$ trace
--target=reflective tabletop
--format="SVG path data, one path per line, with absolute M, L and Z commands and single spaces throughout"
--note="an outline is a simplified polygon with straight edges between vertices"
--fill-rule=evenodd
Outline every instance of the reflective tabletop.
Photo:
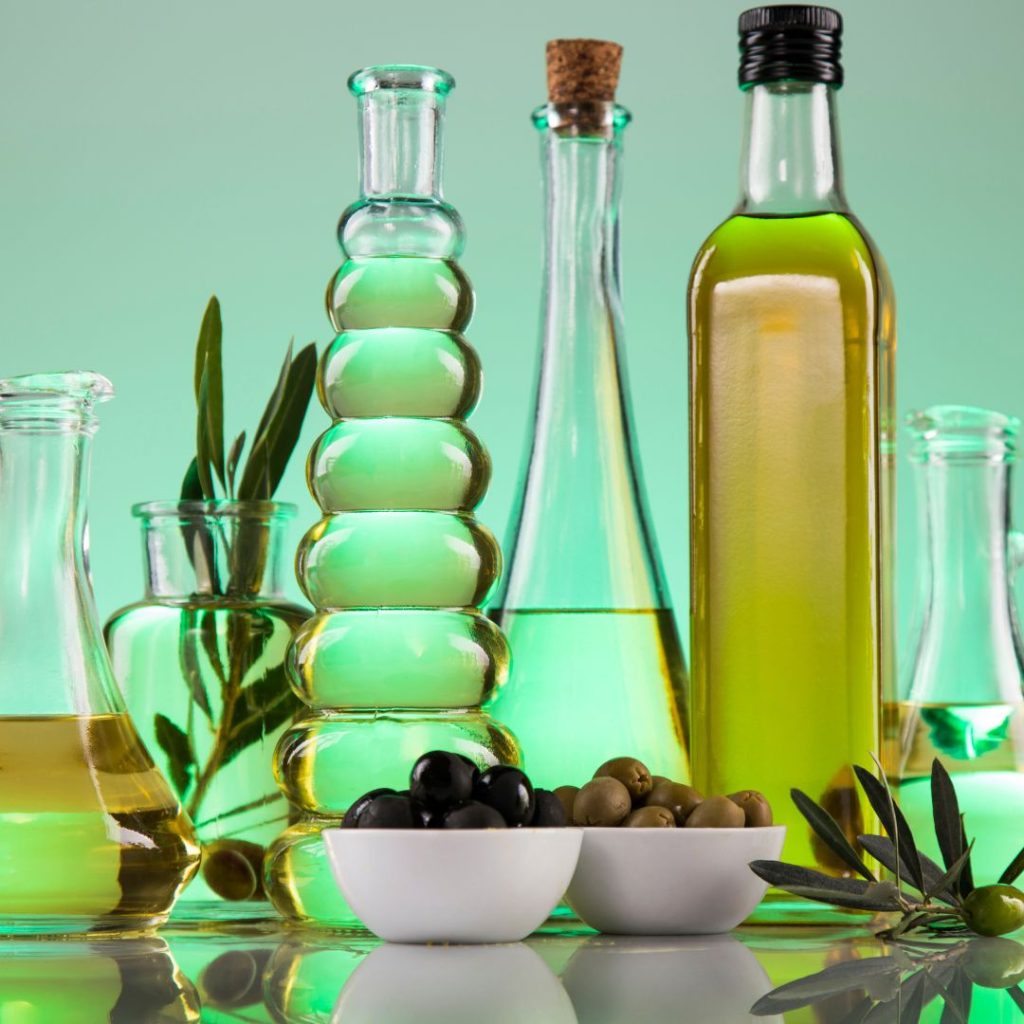
M 883 944 L 863 930 L 744 928 L 728 935 L 697 937 L 612 937 L 563 921 L 553 921 L 524 943 L 488 946 L 406 946 L 383 943 L 364 931 L 327 934 L 282 930 L 268 922 L 210 931 L 169 928 L 151 938 L 86 941 L 0 941 L 0 1024 L 147 1024 L 151 1022 L 280 1022 L 310 1024 L 435 1024 L 531 1022 L 542 1024 L 653 1022 L 712 1024 L 753 1021 L 819 1024 L 874 1024 L 878 1021 L 995 1024 L 1024 1021 L 1024 932 L 1015 938 Z

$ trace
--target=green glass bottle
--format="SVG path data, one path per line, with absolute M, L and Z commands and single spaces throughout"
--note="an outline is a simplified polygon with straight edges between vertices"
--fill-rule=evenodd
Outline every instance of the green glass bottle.
M 556 40 L 548 45 L 550 102 L 535 112 L 534 123 L 542 137 L 547 213 L 541 359 L 527 463 L 512 520 L 509 569 L 492 614 L 509 638 L 513 654 L 510 681 L 492 698 L 491 709 L 520 739 L 529 776 L 540 786 L 582 785 L 606 759 L 624 754 L 642 759 L 653 772 L 684 781 L 689 778 L 685 733 L 685 666 L 644 497 L 624 377 L 618 234 L 623 134 L 631 115 L 614 101 L 621 47 L 597 40 Z
M 888 272 L 867 235 L 850 212 L 841 185 L 834 98 L 841 81 L 841 16 L 827 7 L 760 7 L 742 14 L 740 82 L 748 100 L 741 201 L 735 213 L 710 235 L 695 259 L 689 290 L 693 722 L 692 747 L 695 786 L 706 792 L 727 793 L 752 785 L 764 791 L 788 832 L 784 860 L 839 874 L 846 867 L 819 844 L 789 799 L 790 787 L 799 787 L 828 807 L 853 841 L 870 825 L 849 767 L 880 752 L 879 707 L 882 689 L 891 679 L 891 555 L 894 315 Z M 812 917 L 830 913 L 800 900 L 791 909 Z M 765 912 L 785 917 L 791 906 L 783 901 Z
M 361 197 L 343 213 L 338 233 L 345 260 L 327 289 L 327 309 L 338 335 L 323 357 L 318 378 L 320 400 L 334 422 L 313 446 L 307 465 L 308 484 L 324 515 L 299 543 L 298 580 L 317 613 L 300 629 L 289 652 L 291 683 L 308 708 L 281 737 L 274 762 L 278 784 L 303 817 L 280 837 L 267 860 L 267 888 L 279 911 L 294 919 L 327 925 L 350 924 L 330 875 L 320 831 L 338 822 L 354 798 L 377 787 L 404 788 L 413 759 L 429 749 L 453 749 L 481 764 L 518 763 L 518 748 L 510 732 L 493 721 L 480 705 L 506 678 L 509 657 L 505 637 L 479 610 L 502 571 L 497 540 L 472 514 L 487 489 L 491 469 L 487 452 L 465 422 L 480 392 L 480 362 L 462 334 L 473 312 L 473 289 L 457 261 L 464 244 L 462 222 L 440 190 L 443 114 L 453 80 L 445 72 L 427 67 L 397 65 L 368 68 L 353 75 L 348 84 L 358 101 L 363 152 Z

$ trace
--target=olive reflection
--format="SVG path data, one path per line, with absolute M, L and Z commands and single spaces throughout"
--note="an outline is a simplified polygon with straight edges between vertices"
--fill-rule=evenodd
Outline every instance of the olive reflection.
M 771 1017 L 809 1007 L 819 1024 L 838 1024 L 842 1021 L 880 1020 L 918 1022 L 926 1010 L 946 1020 L 983 1024 L 1019 1022 L 1024 1014 L 1024 944 L 1013 939 L 976 937 L 956 942 L 906 942 L 887 947 L 883 955 L 831 964 L 823 970 L 778 987 L 755 1002 L 749 1011 L 756 1017 Z
M 153 939 L 27 943 L 5 943 L 0 961 L 0 1020 L 27 1024 L 183 1024 L 200 1020 L 200 1003 L 196 991 L 177 966 L 164 941 Z

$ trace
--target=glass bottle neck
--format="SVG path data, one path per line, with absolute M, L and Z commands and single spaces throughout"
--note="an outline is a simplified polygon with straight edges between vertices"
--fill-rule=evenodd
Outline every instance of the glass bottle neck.
M 541 360 L 529 461 L 513 519 L 512 561 L 498 605 L 508 609 L 651 610 L 665 605 L 639 479 L 620 346 L 622 323 L 619 280 L 619 210 L 622 131 L 630 118 L 627 112 L 609 103 L 574 109 L 551 104 L 535 113 L 535 124 L 542 130 L 546 212 L 545 261 Z
M 756 215 L 786 215 L 830 211 L 846 211 L 847 205 L 843 191 L 835 103 L 835 87 L 820 83 L 780 81 L 754 85 L 746 93 L 746 120 L 741 162 L 741 195 L 737 213 Z
M 1021 700 L 1021 651 L 1010 583 L 1010 463 L 1002 457 L 980 455 L 968 457 L 930 457 L 917 465 L 922 551 L 925 568 L 921 578 L 921 601 L 924 617 L 913 670 L 911 699 L 925 703 L 986 704 Z
M 285 526 L 295 507 L 271 502 L 221 502 L 156 502 L 137 506 L 133 513 L 142 520 L 147 598 L 170 603 L 236 603 L 279 599 L 283 593 L 283 558 Z
M 403 88 L 383 88 L 359 96 L 359 127 L 362 150 L 361 169 L 361 193 L 368 198 L 440 199 L 441 195 L 442 145 L 442 130 L 445 96 L 437 92 Z

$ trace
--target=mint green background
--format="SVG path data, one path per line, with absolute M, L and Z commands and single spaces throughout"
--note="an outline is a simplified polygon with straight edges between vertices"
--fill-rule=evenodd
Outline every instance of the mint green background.
M 468 334 L 482 355 L 488 384 L 472 425 L 491 448 L 496 471 L 481 517 L 502 535 L 517 477 L 534 370 L 542 235 L 538 143 L 527 114 L 545 95 L 544 42 L 561 34 L 617 39 L 626 46 L 619 98 L 636 116 L 628 132 L 623 245 L 628 361 L 645 476 L 671 591 L 681 614 L 687 606 L 685 287 L 692 254 L 735 200 L 742 103 L 735 85 L 737 3 L 573 0 L 495 4 L 475 0 L 300 3 L 106 0 L 96 3 L 6 1 L 0 36 L 0 214 L 4 251 L 0 288 L 0 375 L 78 366 L 105 372 L 118 388 L 97 440 L 91 509 L 94 577 L 101 614 L 140 595 L 140 545 L 130 503 L 174 496 L 192 444 L 191 358 L 201 311 L 211 291 L 219 294 L 225 312 L 229 426 L 252 429 L 288 339 L 329 341 L 322 290 L 339 261 L 333 225 L 356 191 L 355 115 L 344 79 L 357 66 L 380 62 L 435 63 L 453 72 L 459 84 L 450 101 L 446 190 L 470 228 L 465 266 L 477 289 L 478 312 Z M 849 197 L 890 263 L 899 304 L 899 409 L 940 402 L 977 403 L 1020 414 L 1022 270 L 1020 58 L 1024 5 L 1008 0 L 978 0 L 968 7 L 943 0 L 860 0 L 845 3 L 847 83 L 840 102 Z M 914 566 L 912 494 L 901 456 L 900 620 L 906 621 Z M 280 495 L 301 505 L 293 539 L 317 516 L 295 460 Z M 312 408 L 301 445 L 303 455 L 328 420 Z

